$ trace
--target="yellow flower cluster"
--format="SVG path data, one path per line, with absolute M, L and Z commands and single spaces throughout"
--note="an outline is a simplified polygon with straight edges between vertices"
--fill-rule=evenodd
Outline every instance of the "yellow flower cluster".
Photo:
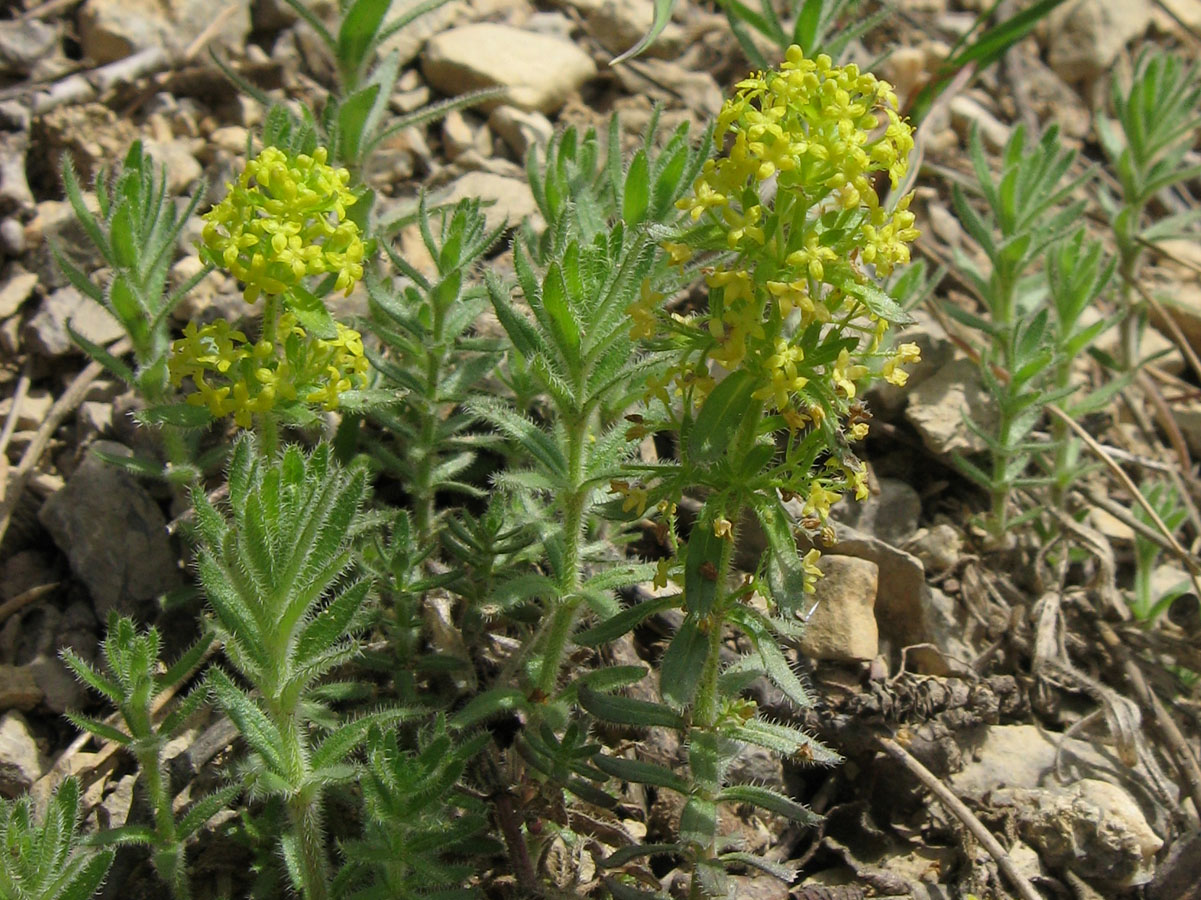
M 190 322 L 184 329 L 184 336 L 174 342 L 168 368 L 172 384 L 179 389 L 188 377 L 196 390 L 185 398 L 190 405 L 207 407 L 214 419 L 232 415 L 238 427 L 249 428 L 254 415 L 266 414 L 280 404 L 301 400 L 331 410 L 337 408 L 340 395 L 356 386 L 366 386 L 368 365 L 359 332 L 338 323 L 336 336 L 333 340 L 311 339 L 291 313 L 285 312 L 278 318 L 278 344 L 267 340 L 249 341 L 244 333 L 234 329 L 222 318 L 202 327 Z
M 327 151 L 320 147 L 311 155 L 289 156 L 276 147 L 267 147 L 255 158 L 249 161 L 236 183 L 227 184 L 228 195 L 204 216 L 201 257 L 228 270 L 244 284 L 244 298 L 252 304 L 262 295 L 281 295 L 296 287 L 305 277 L 336 273 L 335 289 L 348 294 L 363 275 L 364 245 L 357 225 L 346 217 L 346 210 L 357 199 L 349 187 L 349 172 L 326 165 Z
M 677 203 L 695 221 L 718 227 L 725 246 L 738 254 L 731 262 L 705 270 L 710 302 L 707 314 L 682 322 L 708 338 L 705 356 L 727 369 L 744 368 L 762 379 L 755 396 L 794 421 L 816 422 L 815 402 L 855 399 L 859 383 L 869 374 L 866 357 L 884 357 L 875 351 L 888 324 L 842 288 L 869 281 L 866 264 L 882 277 L 909 260 L 909 245 L 917 236 L 909 196 L 901 197 L 890 210 L 883 208 L 873 183 L 875 173 L 886 172 L 895 188 L 905 173 L 913 143 L 911 127 L 900 118 L 892 86 L 852 65 L 835 66 L 827 55 L 809 59 L 793 46 L 779 70 L 757 73 L 739 83 L 737 93 L 723 105 L 713 139 L 724 152 L 704 165 L 690 195 Z M 832 362 L 812 367 L 807 361 L 823 336 L 833 329 L 848 334 L 874 335 L 866 349 L 843 349 Z M 656 299 L 644 291 L 643 299 L 630 307 L 633 337 L 653 337 L 660 321 Z M 889 358 L 880 374 L 892 382 L 905 377 L 900 365 L 918 358 L 909 352 Z M 695 249 L 684 242 L 664 243 L 673 263 L 685 264 Z M 681 365 L 671 373 L 678 393 L 684 393 L 690 367 Z

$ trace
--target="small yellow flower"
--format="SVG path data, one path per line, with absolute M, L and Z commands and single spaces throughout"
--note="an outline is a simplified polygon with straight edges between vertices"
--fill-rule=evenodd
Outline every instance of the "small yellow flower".
M 824 573 L 817 564 L 821 556 L 821 552 L 816 548 L 811 548 L 802 559 L 802 568 L 805 576 L 804 589 L 805 593 L 812 593 L 816 591 L 816 581 L 824 577 Z
M 856 388 L 855 381 L 867 375 L 869 370 L 866 366 L 858 364 L 851 364 L 848 350 L 844 347 L 840 352 L 833 371 L 830 376 L 836 386 L 842 390 L 848 399 L 853 399 L 856 395 Z
M 200 251 L 203 259 L 225 268 L 244 284 L 243 297 L 252 304 L 259 296 L 286 294 L 309 276 L 336 274 L 334 289 L 348 294 L 363 276 L 364 247 L 357 224 L 346 218 L 346 208 L 357 200 L 349 186 L 349 172 L 326 165 L 327 151 L 321 147 L 311 155 L 289 156 L 277 147 L 268 147 L 247 163 L 237 182 L 228 184 L 227 196 L 205 215 Z
M 828 517 L 831 505 L 841 500 L 841 495 L 826 488 L 819 479 L 814 478 L 810 486 L 810 492 L 803 509 L 806 515 L 816 515 L 824 521 Z
M 641 286 L 639 299 L 627 307 L 625 312 L 634 321 L 630 331 L 630 339 L 651 338 L 655 336 L 657 324 L 656 313 L 664 298 L 663 294 L 651 290 L 649 279 L 644 279 Z
M 853 441 L 861 441 L 866 438 L 869 432 L 869 426 L 867 422 L 857 422 L 848 429 L 849 438 Z
M 714 535 L 719 538 L 728 539 L 732 539 L 732 522 L 724 517 L 719 517 L 713 521 L 713 527 Z

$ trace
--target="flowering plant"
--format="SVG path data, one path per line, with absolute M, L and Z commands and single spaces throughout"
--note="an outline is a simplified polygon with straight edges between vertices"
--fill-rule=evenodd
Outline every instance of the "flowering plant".
M 250 304 L 265 297 L 261 334 L 254 342 L 223 318 L 201 327 L 189 322 L 183 337 L 173 342 L 169 368 L 171 383 L 178 389 L 189 378 L 196 391 L 186 396 L 187 406 L 205 410 L 213 419 L 232 415 L 238 427 L 250 428 L 253 416 L 267 417 L 273 411 L 299 415 L 307 403 L 329 410 L 337 409 L 341 395 L 355 387 L 366 388 L 368 367 L 359 332 L 331 319 L 319 296 L 329 289 L 349 294 L 363 276 L 364 243 L 358 225 L 346 215 L 355 201 L 347 170 L 327 166 L 325 149 L 292 155 L 270 145 L 248 163 L 236 182 L 229 184 L 227 196 L 206 214 L 200 256 L 211 265 L 225 268 L 243 283 L 243 295 Z M 313 276 L 325 276 L 313 292 L 304 283 Z
M 709 308 L 686 316 L 661 310 L 662 295 L 648 288 L 630 309 L 633 335 L 652 339 L 672 360 L 664 374 L 651 379 L 647 401 L 660 415 L 639 427 L 677 429 L 685 438 L 687 476 L 716 462 L 737 429 L 743 432 L 743 452 L 758 444 L 764 448 L 762 479 L 746 486 L 759 491 L 774 489 L 805 497 L 805 511 L 824 523 L 831 504 L 849 489 L 861 500 L 867 495 L 866 470 L 849 451 L 849 444 L 867 437 L 869 415 L 861 400 L 862 387 L 873 376 L 904 386 L 907 376 L 903 365 L 920 359 L 916 344 L 881 349 L 889 325 L 907 318 L 899 306 L 872 280 L 909 261 L 909 245 L 917 236 L 907 194 L 888 207 L 881 204 L 874 176 L 885 171 L 894 188 L 904 173 L 913 143 L 910 127 L 898 116 L 892 87 L 852 65 L 837 68 L 825 55 L 809 60 L 794 46 L 779 70 L 744 79 L 720 113 L 714 143 L 729 150 L 706 163 L 689 196 L 678 203 L 697 225 L 664 245 L 675 262 L 685 266 L 700 252 L 718 253 L 715 263 L 701 267 L 709 293 Z M 785 435 L 782 456 L 760 441 L 776 431 Z M 718 423 L 729 435 L 714 434 Z
M 593 760 L 604 772 L 682 792 L 685 800 L 674 851 L 691 864 L 693 897 L 727 896 L 726 867 L 752 861 L 725 846 L 716 809 L 721 803 L 750 803 L 807 824 L 815 817 L 799 803 L 756 785 L 726 784 L 728 764 L 748 744 L 803 760 L 830 763 L 838 757 L 801 731 L 763 719 L 739 690 L 743 678 L 766 676 L 798 707 L 810 706 L 809 694 L 788 665 L 781 642 L 796 634 L 804 600 L 820 575 L 818 539 L 834 540 L 826 517 L 845 491 L 868 496 L 867 469 L 849 447 L 867 436 L 869 416 L 861 392 L 872 376 L 903 386 L 906 364 L 919 360 L 917 345 L 881 349 L 888 327 L 908 317 L 875 279 L 909 261 L 909 245 L 917 236 L 908 194 L 885 206 L 878 193 L 877 174 L 899 185 L 913 141 L 890 86 L 853 66 L 834 66 L 826 55 L 810 59 L 793 46 L 779 70 L 758 73 L 741 82 L 718 116 L 713 143 L 722 153 L 704 164 L 691 192 L 676 204 L 692 222 L 662 245 L 677 266 L 687 267 L 700 257 L 709 306 L 686 314 L 666 311 L 650 277 L 630 307 L 631 336 L 648 342 L 665 364 L 647 383 L 645 410 L 626 435 L 675 432 L 681 457 L 674 463 L 629 465 L 628 477 L 610 482 L 624 512 L 641 516 L 652 506 L 662 521 L 657 530 L 670 553 L 658 563 L 654 584 L 669 591 L 621 614 L 621 626 L 627 630 L 671 601 L 685 614 L 659 665 L 659 684 L 665 704 L 645 704 L 581 689 L 581 702 L 595 716 L 626 725 L 656 725 L 677 728 L 689 749 L 689 774 L 666 783 L 663 773 L 613 759 Z M 768 548 L 754 575 L 733 578 L 733 565 L 748 509 L 758 520 Z M 752 650 L 729 667 L 721 662 L 727 625 L 746 634 Z M 801 500 L 801 525 L 815 534 L 800 554 L 785 500 Z M 678 519 L 687 497 L 704 497 L 690 531 Z M 606 622 L 592 630 L 610 639 L 619 628 Z

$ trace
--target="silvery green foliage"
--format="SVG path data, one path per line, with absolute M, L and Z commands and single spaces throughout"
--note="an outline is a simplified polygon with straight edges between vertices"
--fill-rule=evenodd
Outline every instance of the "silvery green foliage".
M 78 782 L 70 777 L 60 785 L 51 798 L 42 823 L 36 821 L 33 799 L 28 795 L 14 800 L 0 799 L 0 896 L 14 900 L 88 900 L 102 884 L 114 857 L 112 850 L 93 850 L 83 845 L 78 836 L 80 795 Z
M 98 212 L 91 211 L 69 157 L 63 162 L 62 177 L 66 195 L 83 230 L 110 270 L 106 287 L 96 283 L 89 273 L 81 271 L 60 247 L 52 247 L 57 264 L 74 287 L 105 310 L 123 327 L 133 354 L 133 366 L 67 326 L 72 339 L 95 361 L 138 393 L 149 406 L 149 418 L 173 396 L 166 367 L 171 345 L 171 314 L 185 295 L 212 270 L 206 266 L 169 292 L 166 284 L 181 232 L 204 196 L 203 184 L 181 209 L 167 192 L 166 169 L 155 165 L 138 141 L 133 144 L 122 163 L 112 171 L 101 169 L 94 183 Z M 169 464 L 165 469 L 159 461 L 105 456 L 105 460 L 140 474 L 168 478 L 181 484 L 191 480 L 198 473 L 179 434 L 169 431 L 164 438 Z
M 323 823 L 323 794 L 328 787 L 354 780 L 357 770 L 348 757 L 364 742 L 370 727 L 393 724 L 407 713 L 388 708 L 344 722 L 318 737 L 315 724 L 331 720 L 321 698 L 327 676 L 361 655 L 358 639 L 371 582 L 352 574 L 352 551 L 367 490 L 363 468 L 342 468 L 326 443 L 309 453 L 290 445 L 277 458 L 264 458 L 250 435 L 235 444 L 229 471 L 229 513 L 219 512 L 199 490 L 193 493 L 199 542 L 198 571 L 213 613 L 213 627 L 242 683 L 215 667 L 208 677 L 214 699 L 236 724 L 251 752 L 244 779 L 253 797 L 278 797 L 287 808 L 290 828 L 280 837 L 283 858 L 294 886 L 304 897 L 319 900 L 329 896 L 329 870 Z
M 448 491 L 480 497 L 482 492 L 463 477 L 475 460 L 481 439 L 470 431 L 477 419 L 463 407 L 479 390 L 480 382 L 494 370 L 500 354 L 500 342 L 472 336 L 473 326 L 488 305 L 487 294 L 476 280 L 476 269 L 496 244 L 505 226 L 488 229 L 479 199 L 462 200 L 452 208 L 430 212 L 422 199 L 418 220 L 420 234 L 437 271 L 431 278 L 416 270 L 390 243 L 382 246 L 403 280 L 369 276 L 368 287 L 373 333 L 384 343 L 383 353 L 368 352 L 374 367 L 390 385 L 404 392 L 396 401 L 373 409 L 372 416 L 384 431 L 385 438 L 372 443 L 372 452 L 412 496 L 417 536 L 422 546 L 430 546 L 438 527 L 434 495 Z
M 169 667 L 160 664 L 160 636 L 154 627 L 140 633 L 132 619 L 112 613 L 109 619 L 107 636 L 101 647 L 103 670 L 96 668 L 68 648 L 60 654 L 79 679 L 105 697 L 116 708 L 122 727 L 70 712 L 69 721 L 101 740 L 115 742 L 133 754 L 139 765 L 139 775 L 149 807 L 150 824 L 132 824 L 105 832 L 106 843 L 142 843 L 152 848 L 152 864 L 177 899 L 184 900 L 191 896 L 184 844 L 240 791 L 236 784 L 196 800 L 178 816 L 174 812 L 169 773 L 163 753 L 168 742 L 178 735 L 191 716 L 206 702 L 206 690 L 195 689 L 155 724 L 153 711 L 164 691 L 177 689 L 193 674 L 212 642 L 207 634 Z
M 337 894 L 355 900 L 389 900 L 419 896 L 455 900 L 477 896 L 477 891 L 462 887 L 475 869 L 467 860 L 498 849 L 494 841 L 488 838 L 489 822 L 482 802 L 459 789 L 468 762 L 492 740 L 489 734 L 464 735 L 449 728 L 440 715 L 430 727 L 422 730 L 414 750 L 405 749 L 394 732 L 373 728 L 366 742 L 367 760 L 360 782 L 363 797 L 364 831 L 362 838 L 342 843 L 339 848 L 346 862 L 336 881 Z
M 1201 126 L 1201 69 L 1196 62 L 1189 63 L 1178 56 L 1159 50 L 1147 50 L 1140 55 L 1128 81 L 1116 73 L 1111 84 L 1112 118 L 1100 115 L 1096 121 L 1098 137 L 1121 187 L 1120 203 L 1106 194 L 1102 195 L 1114 216 L 1114 227 L 1122 253 L 1137 252 L 1138 239 L 1154 241 L 1173 236 L 1198 218 L 1197 210 L 1160 218 L 1151 226 L 1144 221 L 1145 205 L 1160 192 L 1199 176 L 1201 167 L 1185 159 Z
M 1043 484 L 1046 479 L 1026 473 L 1032 456 L 1046 447 L 1029 437 L 1047 406 L 1070 394 L 1068 386 L 1058 387 L 1049 378 L 1056 355 L 1054 329 L 1050 327 L 1045 278 L 1039 267 L 1047 248 L 1063 238 L 1079 218 L 1084 202 L 1069 199 L 1083 179 L 1066 177 L 1076 154 L 1061 147 L 1055 126 L 1045 131 L 1034 146 L 1027 146 L 1024 129 L 1019 126 L 1003 150 L 1000 175 L 993 175 L 977 131 L 973 130 L 970 141 L 971 158 L 985 209 L 980 213 L 957 184 L 952 192 L 956 211 L 965 229 L 983 253 L 984 266 L 960 252 L 956 264 L 984 306 L 985 316 L 972 315 L 949 303 L 945 311 L 979 331 L 987 343 L 981 353 L 980 375 L 997 409 L 997 422 L 989 428 L 979 424 L 965 411 L 966 422 L 985 444 L 990 463 L 986 469 L 963 457 L 955 459 L 963 472 L 990 494 L 991 508 L 985 522 L 993 538 L 1000 541 L 1016 523 L 1036 513 L 1013 517 L 1010 498 L 1015 488 Z
M 531 148 L 526 158 L 527 175 L 538 209 L 548 227 L 540 232 L 526 222 L 523 239 L 532 259 L 539 265 L 548 265 L 563 248 L 565 233 L 570 229 L 570 238 L 585 244 L 620 221 L 631 236 L 645 228 L 664 227 L 678 218 L 675 204 L 691 186 L 705 160 L 711 137 L 711 127 L 695 142 L 690 140 L 686 121 L 664 138 L 659 135 L 659 109 L 655 108 L 642 135 L 641 145 L 626 163 L 621 146 L 621 121 L 615 114 L 610 120 L 603 139 L 593 127 L 582 134 L 572 126 L 552 138 L 546 149 Z
M 1122 364 L 1127 370 L 1137 366 L 1148 313 L 1146 301 L 1135 293 L 1144 246 L 1172 238 L 1193 236 L 1201 211 L 1186 204 L 1185 211 L 1148 220 L 1147 207 L 1154 198 L 1201 174 L 1201 166 L 1185 160 L 1201 127 L 1201 67 L 1161 50 L 1147 50 L 1140 55 L 1128 82 L 1116 73 L 1111 84 L 1112 119 L 1103 115 L 1096 119 L 1098 137 L 1120 186 L 1119 197 L 1103 189 L 1099 198 L 1111 217 L 1118 253 L 1118 272 L 1121 279 L 1126 318 L 1122 328 Z

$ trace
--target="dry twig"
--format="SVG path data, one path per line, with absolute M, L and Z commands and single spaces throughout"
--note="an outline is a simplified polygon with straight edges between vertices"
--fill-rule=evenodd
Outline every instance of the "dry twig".
M 1003 873 L 1023 900 L 1043 900 L 1030 882 L 1021 875 L 1003 847 L 972 811 L 947 787 L 940 780 L 898 743 L 888 737 L 878 737 L 877 742 L 886 753 L 900 763 L 937 797 L 950 812 L 955 815 L 991 855 Z

